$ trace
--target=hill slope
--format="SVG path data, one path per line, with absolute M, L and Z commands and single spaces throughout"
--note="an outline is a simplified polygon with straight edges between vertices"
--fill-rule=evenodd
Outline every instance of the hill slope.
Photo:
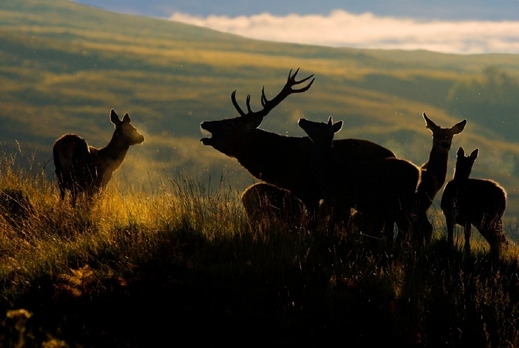
M 290 69 L 301 67 L 300 75 L 315 74 L 316 82 L 307 93 L 288 98 L 263 121 L 262 128 L 297 136 L 304 135 L 295 123 L 300 116 L 323 121 L 330 115 L 345 121 L 345 127 L 338 137 L 366 138 L 389 147 L 400 156 L 419 164 L 426 162 L 431 143 L 430 132 L 425 128 L 421 114 L 424 110 L 440 126 L 451 126 L 462 119 L 467 119 L 468 125 L 464 132 L 455 138 L 451 152 L 450 178 L 457 147 L 462 146 L 468 151 L 480 147 L 480 157 L 474 168 L 474 176 L 494 178 L 508 189 L 510 202 L 506 217 L 519 216 L 519 197 L 515 189 L 519 184 L 519 146 L 517 139 L 519 100 L 519 59 L 514 55 L 448 55 L 422 51 L 417 52 L 343 49 L 257 41 L 168 21 L 109 13 L 63 0 L 22 0 L 0 4 L 0 140 L 7 151 L 18 142 L 27 154 L 35 151 L 38 161 L 47 162 L 51 157 L 50 150 L 54 139 L 66 132 L 77 132 L 96 147 L 107 143 L 113 129 L 107 118 L 111 107 L 120 113 L 129 112 L 135 126 L 146 135 L 146 144 L 132 149 L 121 171 L 123 177 L 160 179 L 181 172 L 203 177 L 225 175 L 240 188 L 255 180 L 233 160 L 199 143 L 199 122 L 237 116 L 228 96 L 237 89 L 237 100 L 244 104 L 246 94 L 251 94 L 253 108 L 258 108 L 261 88 L 264 84 L 267 94 L 274 95 L 280 90 Z

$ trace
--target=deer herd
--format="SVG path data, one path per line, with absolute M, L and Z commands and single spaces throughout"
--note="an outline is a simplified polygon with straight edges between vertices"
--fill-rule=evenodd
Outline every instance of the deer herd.
M 412 243 L 420 248 L 431 241 L 433 227 L 426 213 L 446 181 L 448 159 L 453 137 L 463 131 L 466 125 L 465 119 L 449 128 L 438 127 L 424 112 L 425 125 L 432 133 L 433 142 L 429 157 L 423 165 L 418 166 L 407 160 L 398 157 L 390 150 L 371 141 L 351 138 L 334 140 L 334 135 L 342 129 L 343 121 L 334 122 L 331 115 L 327 122 L 316 122 L 301 118 L 297 123 L 308 136 L 302 137 L 285 136 L 259 128 L 263 118 L 289 95 L 306 92 L 314 82 L 313 74 L 297 81 L 298 70 L 289 72 L 286 84 L 274 98 L 268 100 L 263 87 L 261 98 L 262 110 L 252 112 L 249 94 L 246 99 L 246 113 L 237 103 L 235 90 L 231 95 L 231 101 L 240 116 L 234 118 L 202 122 L 200 128 L 211 135 L 200 142 L 238 161 L 259 182 L 244 190 L 241 199 L 250 224 L 257 224 L 266 219 L 276 219 L 292 225 L 303 224 L 310 229 L 315 229 L 320 222 L 325 222 L 327 230 L 353 230 L 385 240 L 390 246 L 394 243 L 396 226 L 396 241 Z M 465 230 L 465 251 L 470 252 L 471 225 L 475 226 L 490 245 L 491 253 L 499 254 L 507 245 L 502 220 L 506 205 L 506 192 L 500 185 L 491 180 L 468 178 L 478 153 L 477 148 L 467 158 L 461 146 L 457 153 L 457 160 L 453 178 L 445 187 L 441 200 L 441 208 L 446 219 L 449 245 L 453 245 L 454 224 L 460 224 Z M 107 147 L 99 149 L 89 146 L 84 139 L 74 134 L 63 135 L 54 143 L 53 154 L 61 200 L 65 199 L 66 190 L 71 191 L 71 204 L 75 205 L 79 193 L 83 192 L 89 200 L 106 186 L 115 170 L 121 165 L 130 146 L 142 143 L 144 139 L 131 124 L 128 113 L 120 120 L 115 111 L 111 110 L 110 118 L 116 129 Z

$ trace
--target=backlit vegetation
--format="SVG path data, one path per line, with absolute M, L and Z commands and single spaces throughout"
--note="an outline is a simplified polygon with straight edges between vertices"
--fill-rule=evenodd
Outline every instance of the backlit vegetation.
M 245 219 L 238 192 L 223 178 L 207 182 L 185 175 L 166 178 L 152 190 L 147 182 L 130 183 L 115 179 L 93 207 L 74 210 L 66 203 L 61 204 L 55 181 L 46 177 L 43 168 L 35 175 L 19 168 L 17 159 L 3 154 L 1 166 L 1 240 L 0 284 L 2 291 L 0 310 L 8 313 L 0 332 L 1 341 L 37 346 L 43 342 L 64 342 L 71 345 L 154 345 L 174 333 L 179 339 L 190 333 L 193 325 L 213 328 L 215 342 L 224 342 L 231 335 L 237 344 L 332 342 L 340 336 L 355 344 L 394 343 L 404 347 L 416 344 L 502 347 L 519 344 L 516 328 L 519 323 L 517 250 L 513 243 L 500 261 L 490 258 L 486 241 L 477 238 L 471 255 L 464 255 L 462 232 L 454 249 L 448 247 L 445 239 L 443 215 L 435 219 L 435 235 L 432 245 L 419 253 L 403 245 L 389 251 L 381 241 L 356 234 L 330 235 L 320 228 L 314 234 L 305 229 L 265 224 L 251 227 Z

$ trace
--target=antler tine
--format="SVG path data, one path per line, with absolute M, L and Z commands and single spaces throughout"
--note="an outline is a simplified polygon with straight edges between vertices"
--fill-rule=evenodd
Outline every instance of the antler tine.
M 231 97 L 232 102 L 234 106 L 238 112 L 241 116 L 246 116 L 246 115 L 238 104 L 236 100 L 236 90 L 232 92 Z
M 251 99 L 250 95 L 247 95 L 246 102 L 247 107 L 249 116 L 251 114 L 253 114 L 253 111 L 251 110 L 250 103 L 250 99 Z
M 263 107 L 265 107 L 269 101 L 266 97 L 265 92 L 265 87 L 263 86 L 262 90 L 261 103 Z
M 289 95 L 293 93 L 299 93 L 307 91 L 311 86 L 315 80 L 314 76 L 313 74 L 299 81 L 295 79 L 300 69 L 298 68 L 294 73 L 290 70 L 285 86 L 282 89 L 275 97 L 270 100 L 266 97 L 264 85 L 262 89 L 261 102 L 263 109 L 257 112 L 253 112 L 250 105 L 250 95 L 247 95 L 246 103 L 247 107 L 247 114 L 241 109 L 236 100 L 236 91 L 232 92 L 231 99 L 233 104 L 241 116 L 254 118 L 266 116 L 270 111 Z M 293 89 L 292 87 L 307 81 L 312 78 L 314 78 L 307 85 L 299 89 Z
M 309 89 L 315 80 L 314 76 L 313 74 L 303 79 L 298 81 L 295 79 L 300 69 L 299 67 L 294 73 L 292 76 L 292 70 L 290 70 L 287 80 L 287 83 L 285 87 L 286 87 L 290 88 L 291 93 L 298 93 L 303 92 Z M 292 89 L 291 87 L 295 85 L 300 84 L 310 79 L 311 78 L 313 78 L 311 82 L 306 86 L 300 89 L 296 90 L 297 89 Z

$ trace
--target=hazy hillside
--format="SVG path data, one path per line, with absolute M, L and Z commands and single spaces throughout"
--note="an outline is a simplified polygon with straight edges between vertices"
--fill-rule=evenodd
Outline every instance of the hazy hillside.
M 308 92 L 288 98 L 263 121 L 262 128 L 295 136 L 304 135 L 295 123 L 300 116 L 324 121 L 330 114 L 346 123 L 339 137 L 367 138 L 389 147 L 400 156 L 419 164 L 426 162 L 431 143 L 431 133 L 425 128 L 421 114 L 424 110 L 440 126 L 450 126 L 463 119 L 469 121 L 465 131 L 454 139 L 449 177 L 452 171 L 456 149 L 462 145 L 468 152 L 479 146 L 481 155 L 474 168 L 474 176 L 494 178 L 508 189 L 510 202 L 507 217 L 519 216 L 519 138 L 515 135 L 519 129 L 519 57 L 515 55 L 489 55 L 459 56 L 420 51 L 416 52 L 342 49 L 256 41 L 172 22 L 110 13 L 62 0 L 22 0 L 0 3 L 0 139 L 5 151 L 20 146 L 25 157 L 35 154 L 38 161 L 44 163 L 51 159 L 50 149 L 54 140 L 67 131 L 82 135 L 95 147 L 108 143 L 112 129 L 108 116 L 112 106 L 119 113 L 129 112 L 135 126 L 146 135 L 144 145 L 132 148 L 120 173 L 123 178 L 135 176 L 139 181 L 157 183 L 179 173 L 202 177 L 226 175 L 238 188 L 253 182 L 253 178 L 233 160 L 200 143 L 199 123 L 204 120 L 219 119 L 238 115 L 230 101 L 231 92 L 237 89 L 237 98 L 242 104 L 250 93 L 253 107 L 259 108 L 261 88 L 264 84 L 267 94 L 275 95 L 283 85 L 290 69 L 301 67 L 300 76 L 315 74 L 317 80 Z M 51 179 L 52 165 L 46 164 Z

